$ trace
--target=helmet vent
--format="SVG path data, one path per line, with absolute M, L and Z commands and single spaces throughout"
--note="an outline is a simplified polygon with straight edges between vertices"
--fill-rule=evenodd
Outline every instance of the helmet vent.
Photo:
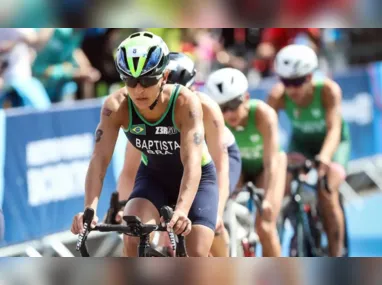
M 220 83 L 216 85 L 219 90 L 220 93 L 223 93 L 223 89 L 222 91 L 223 87 L 223 83 Z
M 150 38 L 153 38 L 153 35 L 149 33 L 145 33 L 142 35 Z
M 297 70 L 301 62 L 299 59 L 294 65 L 293 67 L 295 71 L 296 70 Z
M 231 84 L 235 83 L 234 82 L 234 76 L 232 76 L 231 80 Z
M 138 37 L 140 35 L 139 31 L 138 33 L 135 33 L 130 36 L 130 38 Z
M 132 59 L 133 61 L 134 69 L 137 70 L 138 64 L 140 58 L 138 57 L 133 57 Z

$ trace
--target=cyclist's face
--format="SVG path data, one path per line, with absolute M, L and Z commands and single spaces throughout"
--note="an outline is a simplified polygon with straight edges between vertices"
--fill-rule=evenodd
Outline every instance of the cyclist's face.
M 244 96 L 244 99 L 241 104 L 238 105 L 237 108 L 233 109 L 229 109 L 229 108 L 225 109 L 223 106 L 222 110 L 225 122 L 230 126 L 233 127 L 238 127 L 242 123 L 243 119 L 247 117 L 248 113 L 248 109 L 246 106 L 249 100 L 249 95 L 247 92 Z
M 135 87 L 130 87 L 127 83 L 126 85 L 128 93 L 131 99 L 136 106 L 140 109 L 145 109 L 149 107 L 154 102 L 158 95 L 160 91 L 162 84 L 163 86 L 166 82 L 167 74 L 166 72 L 163 76 L 158 79 L 158 81 L 154 82 L 153 81 L 153 85 L 147 87 L 143 87 L 141 83 L 138 82 Z
M 312 75 L 309 75 L 302 79 L 304 79 L 305 80 L 300 80 L 299 84 L 296 84 L 296 82 L 291 82 L 291 84 L 288 84 L 288 82 L 284 83 L 285 89 L 286 92 L 291 99 L 297 103 L 298 103 L 303 100 L 309 89 L 312 78 Z

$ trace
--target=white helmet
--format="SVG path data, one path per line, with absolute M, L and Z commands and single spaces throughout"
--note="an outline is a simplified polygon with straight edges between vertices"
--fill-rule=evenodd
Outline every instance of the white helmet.
M 207 80 L 206 84 L 207 94 L 220 105 L 232 100 L 244 94 L 248 89 L 248 81 L 245 75 L 240 71 L 236 69 L 232 68 L 222 68 L 210 74 Z
M 316 54 L 313 49 L 305 45 L 299 45 L 293 44 L 287 46 L 283 48 L 277 53 L 274 64 L 276 74 L 282 78 L 291 79 L 295 78 L 302 77 L 311 73 L 318 67 L 318 59 Z

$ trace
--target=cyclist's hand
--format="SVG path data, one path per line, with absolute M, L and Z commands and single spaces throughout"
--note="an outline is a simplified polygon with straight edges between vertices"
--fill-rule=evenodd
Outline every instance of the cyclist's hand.
M 123 223 L 122 222 L 123 216 L 124 211 L 122 210 L 120 210 L 117 214 L 115 218 L 115 222 L 119 224 Z
M 188 235 L 191 231 L 191 222 L 190 220 L 185 213 L 179 210 L 175 210 L 173 214 L 173 216 L 171 220 L 168 224 L 167 226 L 168 230 L 173 229 L 175 234 L 179 235 L 181 234 L 184 236 Z
M 71 231 L 73 234 L 77 234 L 82 233 L 84 229 L 83 224 L 83 212 L 80 212 L 74 217 L 71 229 Z M 98 217 L 96 216 L 94 216 L 91 226 L 93 228 L 94 228 L 98 221 Z
M 262 202 L 262 213 L 261 217 L 262 221 L 264 221 L 271 222 L 273 217 L 273 207 L 271 203 L 267 200 L 265 198 Z
M 217 222 L 215 231 L 217 234 L 221 234 L 223 232 L 224 226 L 223 218 L 219 215 L 217 219 Z
M 318 177 L 324 177 L 327 173 L 329 169 L 330 163 L 330 159 L 328 159 L 324 157 L 320 156 L 316 156 L 316 160 L 319 162 L 319 166 L 317 170 L 318 172 Z

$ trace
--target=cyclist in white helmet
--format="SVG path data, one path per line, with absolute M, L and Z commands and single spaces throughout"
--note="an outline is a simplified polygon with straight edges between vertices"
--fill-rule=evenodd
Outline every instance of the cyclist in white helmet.
M 302 45 L 289 45 L 279 51 L 275 59 L 275 71 L 281 81 L 272 88 L 267 102 L 277 111 L 284 109 L 292 124 L 293 132 L 288 152 L 295 155 L 289 155 L 289 159 L 300 160 L 307 158 L 312 159 L 316 158 L 320 162 L 319 177 L 323 177 L 327 173 L 330 188 L 335 191 L 329 194 L 325 191 L 319 191 L 319 198 L 325 229 L 328 235 L 329 247 L 329 255 L 339 257 L 342 253 L 342 242 L 344 238 L 344 217 L 339 200 L 339 187 L 346 175 L 345 171 L 350 152 L 350 137 L 348 127 L 341 115 L 341 108 L 342 92 L 340 86 L 330 78 L 313 79 L 313 73 L 318 67 L 317 55 L 310 47 Z M 300 158 L 294 154 L 299 153 Z M 289 177 L 287 185 L 289 185 Z
M 224 119 L 219 107 L 209 96 L 200 92 L 195 92 L 201 102 L 202 106 L 206 140 L 208 148 L 216 167 L 219 192 L 218 220 L 216 229 L 215 238 L 211 250 L 212 255 L 216 257 L 229 257 L 229 238 L 228 233 L 224 226 L 223 219 L 223 215 L 226 203 L 229 196 L 235 188 L 240 176 L 241 166 L 240 154 L 233 135 L 224 124 Z M 170 71 L 167 82 L 171 84 L 180 84 L 191 89 L 196 73 L 195 64 L 186 54 L 171 52 L 169 55 L 169 63 L 167 67 Z M 118 181 L 117 189 L 121 200 L 127 200 L 132 192 L 136 175 L 140 161 L 140 155 L 139 151 L 133 148 L 129 141 L 126 147 L 125 159 L 123 169 Z M 119 221 L 123 218 L 121 211 L 117 217 Z
M 242 162 L 241 187 L 245 182 L 252 181 L 257 187 L 265 189 L 265 198 L 263 204 L 263 216 L 257 214 L 256 221 L 256 230 L 261 242 L 263 250 L 263 256 L 281 256 L 281 246 L 276 226 L 276 222 L 280 209 L 284 193 L 286 168 L 286 155 L 280 151 L 278 135 L 278 122 L 277 115 L 273 109 L 265 103 L 259 100 L 251 99 L 248 90 L 248 82 L 246 77 L 241 71 L 231 68 L 223 68 L 212 73 L 208 78 L 206 84 L 207 94 L 211 96 L 219 105 L 223 113 L 226 124 L 234 135 L 241 153 Z

